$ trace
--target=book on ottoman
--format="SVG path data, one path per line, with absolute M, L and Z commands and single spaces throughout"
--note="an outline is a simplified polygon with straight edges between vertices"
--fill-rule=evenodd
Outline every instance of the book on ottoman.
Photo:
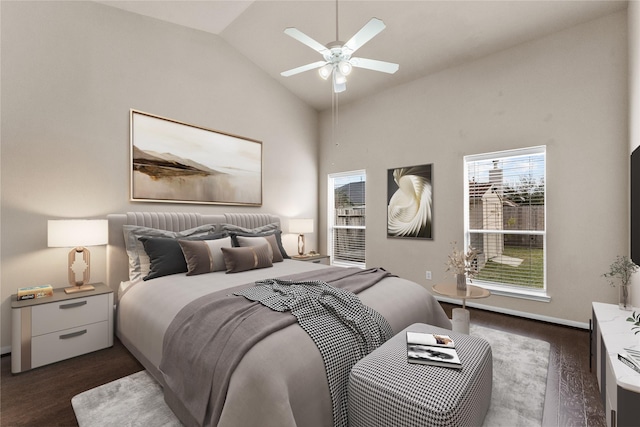
M 409 363 L 414 363 L 460 369 L 462 365 L 455 349 L 455 343 L 448 335 L 425 333 L 407 331 L 407 359 Z

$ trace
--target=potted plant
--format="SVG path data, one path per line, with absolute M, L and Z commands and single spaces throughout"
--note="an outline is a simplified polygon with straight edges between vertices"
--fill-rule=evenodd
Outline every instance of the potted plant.
M 452 271 L 456 278 L 457 290 L 466 291 L 466 280 L 468 277 L 471 281 L 478 273 L 477 266 L 477 256 L 479 252 L 473 247 L 469 246 L 466 252 L 459 250 L 455 247 L 456 242 L 452 242 L 452 253 L 448 256 L 447 267 L 446 271 Z
M 609 284 L 614 287 L 619 283 L 619 308 L 628 311 L 632 309 L 631 302 L 631 292 L 630 277 L 636 272 L 639 267 L 630 259 L 626 256 L 617 256 L 615 261 L 611 264 L 608 272 L 603 274 L 603 276 L 609 279 Z

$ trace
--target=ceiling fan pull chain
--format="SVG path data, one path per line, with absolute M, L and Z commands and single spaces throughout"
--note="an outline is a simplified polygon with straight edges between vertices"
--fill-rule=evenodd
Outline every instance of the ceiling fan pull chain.
M 339 36 L 338 27 L 339 29 L 338 22 L 338 0 L 336 0 L 336 41 L 340 41 Z

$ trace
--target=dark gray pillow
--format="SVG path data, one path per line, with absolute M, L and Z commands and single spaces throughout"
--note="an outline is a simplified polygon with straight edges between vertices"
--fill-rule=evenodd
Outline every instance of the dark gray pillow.
M 270 267 L 272 266 L 272 256 L 270 252 L 270 245 L 266 243 L 260 246 L 235 247 L 231 248 L 222 247 L 221 250 L 224 257 L 227 273 L 235 273 L 254 269 Z
M 149 273 L 143 277 L 144 281 L 163 276 L 187 272 L 188 270 L 187 263 L 178 239 L 170 237 L 148 237 L 144 236 L 139 238 L 143 245 L 145 251 L 149 257 L 150 261 Z M 181 240 L 213 240 L 222 238 L 228 236 L 226 232 L 221 233 L 210 233 L 205 235 L 186 238 Z
M 157 237 L 140 237 L 139 239 L 143 244 L 144 248 L 150 259 L 150 273 L 143 277 L 144 281 L 163 276 L 187 272 L 187 265 L 181 248 L 177 240 L 173 238 Z

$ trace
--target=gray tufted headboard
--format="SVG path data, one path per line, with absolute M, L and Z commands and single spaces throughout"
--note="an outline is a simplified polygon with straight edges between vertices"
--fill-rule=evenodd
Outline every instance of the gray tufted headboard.
M 242 213 L 208 214 L 172 212 L 129 212 L 120 214 L 111 214 L 107 215 L 109 233 L 106 256 L 107 266 L 107 285 L 117 293 L 120 282 L 129 280 L 129 262 L 125 247 L 122 225 L 135 225 L 172 231 L 181 231 L 205 224 L 221 224 L 226 223 L 248 228 L 254 228 L 276 222 L 280 227 L 280 218 L 274 215 L 259 213 Z

